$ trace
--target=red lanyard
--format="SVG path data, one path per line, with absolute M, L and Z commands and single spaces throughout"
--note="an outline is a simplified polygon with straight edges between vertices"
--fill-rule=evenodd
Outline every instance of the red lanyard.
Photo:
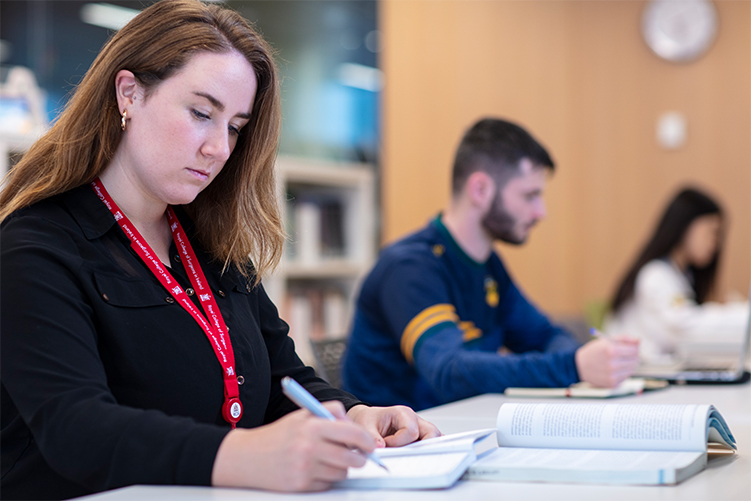
M 100 199 L 112 213 L 119 225 L 131 242 L 131 246 L 147 266 L 178 303 L 188 312 L 201 327 L 207 336 L 223 370 L 225 401 L 222 410 L 223 418 L 235 428 L 242 415 L 243 409 L 239 397 L 239 388 L 235 368 L 234 352 L 228 335 L 228 331 L 213 294 L 210 289 L 190 243 L 172 208 L 168 206 L 167 215 L 171 231 L 185 268 L 189 273 L 191 283 L 198 296 L 206 317 L 198 311 L 188 296 L 157 257 L 152 249 L 112 199 L 99 179 L 90 183 Z

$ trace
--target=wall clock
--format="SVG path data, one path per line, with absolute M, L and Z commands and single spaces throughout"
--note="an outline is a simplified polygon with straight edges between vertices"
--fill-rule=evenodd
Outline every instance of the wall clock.
M 672 62 L 688 62 L 697 59 L 707 51 L 715 40 L 718 29 L 718 16 L 714 4 L 709 0 L 651 0 L 645 6 L 642 17 L 642 34 L 646 43 L 657 56 Z

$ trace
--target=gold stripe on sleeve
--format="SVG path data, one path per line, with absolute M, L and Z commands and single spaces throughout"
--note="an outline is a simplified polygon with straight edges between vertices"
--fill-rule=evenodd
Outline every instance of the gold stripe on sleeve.
M 443 322 L 458 322 L 458 318 L 455 312 L 454 306 L 450 304 L 438 304 L 427 308 L 414 317 L 409 323 L 403 332 L 401 340 L 401 349 L 405 357 L 409 363 L 413 363 L 413 353 L 414 347 L 421 335 L 426 332 L 430 328 Z
M 476 327 L 472 321 L 464 321 L 459 323 L 459 327 L 463 332 L 463 340 L 465 343 L 481 337 L 483 336 L 482 330 Z

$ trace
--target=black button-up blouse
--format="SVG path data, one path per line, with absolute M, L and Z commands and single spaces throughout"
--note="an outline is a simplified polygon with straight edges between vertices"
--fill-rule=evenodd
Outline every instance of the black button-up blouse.
M 0 353 L 2 468 L 2 499 L 60 499 L 132 484 L 210 484 L 214 456 L 229 427 L 220 414 L 224 399 L 222 369 L 203 330 L 167 292 L 130 247 L 130 242 L 88 184 L 18 211 L 5 220 L 0 231 Z M 244 379 L 239 392 L 245 410 L 239 427 L 256 427 L 270 422 L 297 408 L 281 392 L 280 379 L 290 374 L 320 400 L 340 399 L 348 409 L 358 401 L 352 396 L 329 386 L 301 363 L 287 334 L 288 328 L 260 285 L 255 287 L 233 267 L 221 274 L 222 263 L 213 262 L 194 237 L 190 239 L 226 322 L 235 355 L 237 374 Z M 172 274 L 185 290 L 191 286 L 173 243 L 170 252 Z M 193 233 L 190 219 L 178 207 L 177 214 L 190 237 Z

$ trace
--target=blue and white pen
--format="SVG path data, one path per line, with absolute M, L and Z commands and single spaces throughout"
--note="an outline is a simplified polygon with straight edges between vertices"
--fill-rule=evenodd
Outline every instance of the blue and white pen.
M 306 409 L 314 415 L 332 421 L 337 421 L 336 417 L 327 409 L 323 405 L 295 380 L 289 377 L 284 377 L 281 382 L 283 393 L 291 400 L 300 407 Z M 371 460 L 381 467 L 388 471 L 388 469 L 378 456 L 373 453 L 368 454 L 363 452 L 367 458 Z

